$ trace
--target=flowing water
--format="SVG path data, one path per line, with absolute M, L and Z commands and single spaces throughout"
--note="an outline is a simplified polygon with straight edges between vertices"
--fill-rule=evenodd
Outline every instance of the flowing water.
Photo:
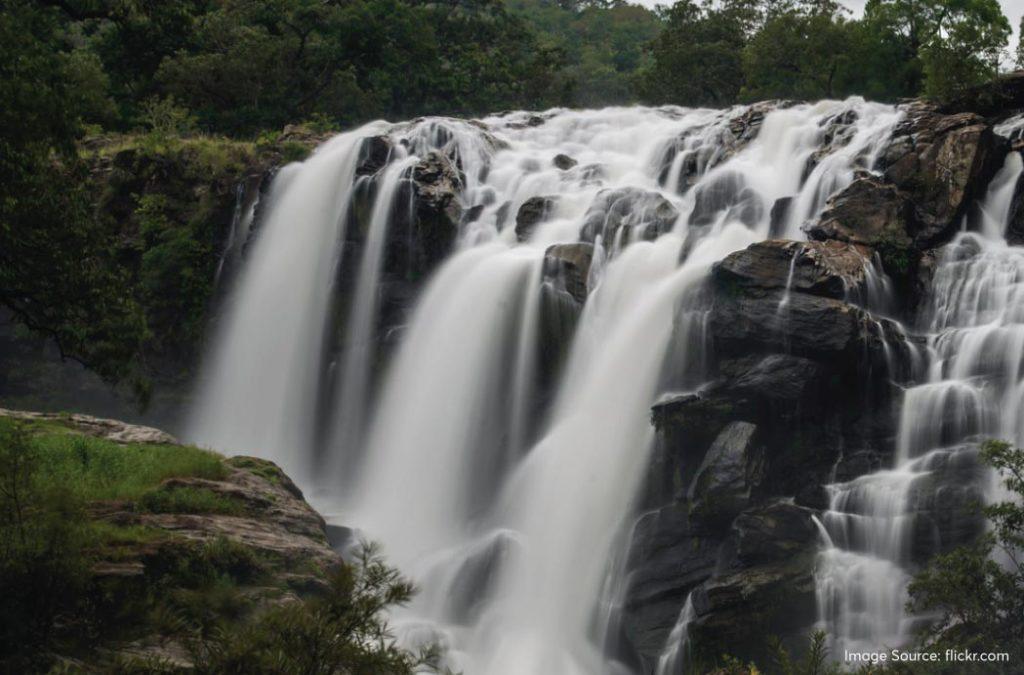
M 920 619 L 906 612 L 907 587 L 912 574 L 925 557 L 957 543 L 958 527 L 977 530 L 977 521 L 939 527 L 943 502 L 955 509 L 977 499 L 994 498 L 995 481 L 976 461 L 979 441 L 996 437 L 1019 445 L 1024 439 L 1021 417 L 1024 351 L 1024 249 L 1008 246 L 1004 234 L 1014 190 L 1022 171 L 1021 155 L 1011 152 L 980 204 L 978 233 L 961 233 L 941 251 L 929 296 L 919 319 L 919 328 L 927 337 L 926 366 L 918 383 L 907 387 L 903 393 L 893 468 L 830 486 L 831 504 L 823 519 L 828 542 L 821 556 L 817 580 L 820 618 L 830 637 L 832 653 L 869 652 L 906 645 Z M 1012 124 L 1003 127 L 1009 133 L 1018 128 Z
M 277 177 L 207 363 L 189 438 L 221 450 L 260 454 L 280 463 L 304 485 L 330 521 L 353 526 L 384 545 L 386 555 L 425 590 L 394 619 L 405 644 L 436 640 L 448 648 L 449 666 L 468 673 L 592 673 L 629 671 L 609 661 L 602 644 L 614 603 L 616 559 L 647 462 L 651 438 L 650 407 L 667 386 L 700 384 L 707 355 L 701 288 L 714 261 L 771 235 L 803 238 L 800 225 L 822 208 L 828 196 L 849 183 L 857 169 L 871 169 L 900 114 L 895 108 L 852 100 L 767 110 L 613 109 L 509 114 L 472 123 L 441 118 L 391 125 L 380 122 L 334 138 L 303 164 L 286 167 Z M 475 218 L 461 224 L 456 248 L 426 282 L 380 378 L 374 368 L 383 249 L 396 211 L 407 208 L 401 186 L 417 162 L 435 150 L 454 160 L 466 178 L 459 200 Z M 544 259 L 549 245 L 584 240 L 594 245 L 584 304 L 565 361 L 539 411 L 540 347 L 545 331 L 542 295 L 550 291 Z M 373 178 L 375 197 L 338 355 L 329 348 L 336 279 L 364 138 L 388 135 L 398 150 Z M 515 214 L 529 197 L 553 197 L 540 223 L 522 242 L 515 235 Z M 662 671 L 671 672 L 686 647 L 686 608 L 666 645 Z M 753 139 L 744 138 L 733 122 L 742 115 L 760 127 Z M 577 163 L 561 169 L 552 161 L 562 153 Z

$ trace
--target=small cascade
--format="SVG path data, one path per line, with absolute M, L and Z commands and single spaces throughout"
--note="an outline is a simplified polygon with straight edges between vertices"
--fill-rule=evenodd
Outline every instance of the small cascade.
M 669 635 L 665 648 L 659 658 L 654 675 L 685 675 L 686 667 L 688 660 L 688 626 L 696 617 L 695 611 L 693 607 L 692 596 L 688 594 L 682 609 Z
M 930 556 L 965 542 L 983 526 L 978 517 L 952 515 L 969 512 L 969 503 L 992 497 L 993 481 L 976 460 L 979 442 L 993 437 L 1020 444 L 1024 439 L 1020 418 L 1024 378 L 1024 249 L 1008 246 L 1003 238 L 1004 223 L 1021 169 L 1020 154 L 1011 152 L 981 204 L 980 232 L 962 232 L 942 251 L 920 322 L 929 339 L 923 380 L 904 388 L 893 468 L 827 487 L 832 498 L 822 520 L 831 542 L 821 554 L 817 575 L 819 615 L 832 640 L 831 652 L 870 651 L 905 645 L 922 619 L 906 615 L 907 587 L 914 571 Z
M 214 281 L 215 286 L 220 284 L 226 272 L 231 272 L 237 268 L 241 260 L 243 252 L 249 240 L 253 223 L 260 198 L 260 177 L 255 180 L 250 178 L 240 183 L 236 189 L 236 201 L 227 238 L 215 272 Z
M 396 210 L 403 209 L 410 211 L 413 205 L 406 190 L 404 203 L 398 203 L 401 189 L 418 158 L 414 156 L 396 159 L 384 169 L 376 187 L 377 192 L 369 221 L 368 230 L 354 289 L 354 301 L 346 323 L 346 339 L 338 381 L 332 437 L 328 440 L 334 462 L 343 464 L 334 473 L 343 477 L 348 476 L 360 457 L 358 451 L 364 436 L 371 375 L 377 353 L 377 315 L 379 299 L 379 286 L 389 226 Z

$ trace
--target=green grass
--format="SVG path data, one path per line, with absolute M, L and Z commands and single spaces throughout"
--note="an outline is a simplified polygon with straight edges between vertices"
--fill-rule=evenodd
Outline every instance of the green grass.
M 240 469 L 243 469 L 272 483 L 278 485 L 282 483 L 281 477 L 283 472 L 275 465 L 268 461 L 246 456 L 235 456 L 226 460 L 227 464 Z
M 36 479 L 40 488 L 61 487 L 68 489 L 85 501 L 114 500 L 136 500 L 170 477 L 197 477 L 215 480 L 221 479 L 227 474 L 221 457 L 209 451 L 187 446 L 147 444 L 120 444 L 93 437 L 59 432 L 45 432 L 33 435 L 30 441 L 38 468 Z
M 146 493 L 139 499 L 139 505 L 143 510 L 153 513 L 166 513 L 243 515 L 245 511 L 244 505 L 237 500 L 219 494 L 206 488 L 190 487 L 177 487 L 175 488 L 159 488 Z

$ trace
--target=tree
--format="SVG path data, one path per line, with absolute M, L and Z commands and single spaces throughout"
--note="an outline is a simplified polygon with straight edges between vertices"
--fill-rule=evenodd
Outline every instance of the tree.
M 1004 48 L 1009 34 L 1009 25 L 996 0 L 870 0 L 866 3 L 864 20 L 879 42 L 895 46 L 898 57 L 895 63 L 903 72 L 908 88 L 918 94 L 923 89 L 930 96 L 945 97 L 956 93 L 971 85 L 980 83 L 995 74 L 1000 51 Z
M 135 358 L 146 331 L 140 307 L 124 292 L 125 278 L 110 250 L 108 234 L 92 217 L 83 166 L 78 160 L 75 142 L 81 133 L 81 112 L 88 109 L 103 93 L 85 89 L 76 74 L 78 65 L 62 37 L 58 13 L 21 0 L 4 0 L 0 5 L 0 71 L 0 143 L 0 302 L 23 324 L 54 339 L 64 356 L 79 360 L 109 380 L 118 381 L 135 373 Z
M 744 84 L 743 93 L 744 99 L 791 98 L 808 100 L 843 97 L 855 91 L 855 75 L 860 67 L 854 23 L 846 21 L 840 14 L 837 5 L 827 2 L 774 13 L 750 41 L 743 52 Z
M 761 17 L 758 4 L 745 0 L 730 0 L 717 6 L 709 2 L 699 6 L 692 0 L 680 0 L 667 11 L 665 27 L 650 47 L 651 64 L 638 75 L 638 89 L 643 99 L 650 103 L 720 106 L 736 102 L 743 84 L 742 51 Z
M 909 589 L 911 598 L 908 608 L 913 612 L 935 614 L 939 617 L 923 634 L 924 644 L 937 649 L 953 648 L 980 651 L 1009 652 L 1011 662 L 1016 663 L 1024 659 L 1024 516 L 1024 452 L 1002 442 L 986 442 L 981 451 L 981 458 L 997 471 L 1008 498 L 984 507 L 983 511 L 992 527 L 974 543 L 938 557 L 914 579 Z M 969 672 L 968 665 L 956 663 L 954 672 Z
M 947 99 L 963 93 L 966 89 L 990 80 L 998 74 L 999 64 L 1010 34 L 1009 22 L 1003 14 L 997 0 L 967 0 L 963 2 L 949 2 L 947 9 L 940 18 L 939 27 L 922 50 L 922 60 L 925 78 L 925 94 L 936 99 Z

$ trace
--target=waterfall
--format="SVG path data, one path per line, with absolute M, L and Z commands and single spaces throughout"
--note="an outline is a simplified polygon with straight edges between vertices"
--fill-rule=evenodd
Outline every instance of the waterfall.
M 332 464 L 341 466 L 337 469 L 343 476 L 359 461 L 358 445 L 362 442 L 371 372 L 376 355 L 376 329 L 379 294 L 378 289 L 387 239 L 388 229 L 394 210 L 402 208 L 411 209 L 411 202 L 407 199 L 405 204 L 397 203 L 401 187 L 418 158 L 414 156 L 401 158 L 388 165 L 382 172 L 369 221 L 366 242 L 356 279 L 355 296 L 346 326 L 346 342 L 338 379 L 337 412 L 332 425 L 333 433 L 328 446 L 335 450 Z
M 1024 379 L 1024 249 L 1008 246 L 1004 237 L 1005 225 L 1022 164 L 1019 152 L 1010 154 L 980 203 L 979 233 L 962 232 L 942 250 L 920 324 L 929 337 L 924 381 L 905 388 L 900 409 L 894 468 L 828 486 L 832 503 L 822 519 L 831 541 L 820 556 L 817 578 L 820 620 L 830 637 L 832 653 L 876 651 L 906 645 L 921 617 L 907 616 L 905 609 L 909 579 L 923 559 L 955 542 L 943 542 L 941 529 L 928 526 L 929 513 L 939 498 L 955 505 L 994 496 L 995 480 L 977 465 L 978 442 L 992 437 L 1019 444 L 1024 440 L 1020 417 Z
M 270 191 L 268 211 L 223 317 L 202 374 L 186 437 L 228 452 L 253 454 L 276 460 L 299 480 L 309 480 L 312 470 L 310 456 L 327 310 L 351 190 L 337 188 L 352 185 L 362 139 L 378 130 L 376 124 L 336 137 L 324 145 L 305 163 L 286 166 L 279 173 Z
M 601 641 L 617 601 L 609 596 L 623 535 L 632 521 L 651 443 L 650 406 L 670 387 L 701 385 L 707 371 L 706 309 L 700 292 L 714 262 L 767 236 L 803 237 L 800 227 L 860 170 L 870 170 L 901 114 L 895 108 L 852 99 L 786 107 L 738 107 L 728 110 L 617 108 L 594 111 L 517 112 L 473 121 L 432 118 L 399 124 L 376 123 L 331 140 L 305 163 L 284 168 L 270 188 L 265 214 L 208 358 L 189 439 L 225 451 L 263 454 L 291 471 L 329 521 L 357 528 L 424 589 L 409 607 L 397 610 L 393 622 L 403 645 L 436 640 L 447 647 L 447 666 L 469 673 L 614 673 L 630 669 L 610 661 Z M 416 302 L 390 329 L 401 338 L 386 354 L 376 345 L 382 319 L 379 293 L 387 272 L 389 245 L 415 234 L 403 189 L 424 159 L 439 154 L 460 174 L 458 233 L 445 259 L 415 286 Z M 354 275 L 340 274 L 337 265 L 353 264 L 342 250 L 353 202 L 364 139 L 384 135 L 394 150 L 373 174 L 373 201 Z M 665 673 L 676 669 L 688 619 L 685 606 L 665 648 Z M 337 336 L 332 334 L 338 294 L 335 279 L 355 278 Z M 576 280 L 559 277 L 558 255 L 586 261 Z

